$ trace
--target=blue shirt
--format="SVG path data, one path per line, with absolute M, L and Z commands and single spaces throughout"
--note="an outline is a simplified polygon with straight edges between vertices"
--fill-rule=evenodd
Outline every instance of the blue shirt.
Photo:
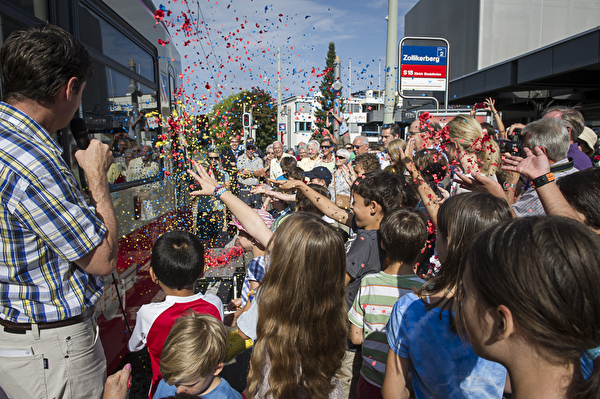
M 225 379 L 221 378 L 221 381 L 217 387 L 210 392 L 206 394 L 198 396 L 201 398 L 208 399 L 243 399 L 240 393 L 233 389 L 230 385 Z M 177 387 L 174 385 L 168 385 L 163 378 L 163 380 L 161 380 L 153 397 L 153 399 L 157 399 L 164 398 L 171 396 L 175 396 L 177 393 Z
M 400 357 L 410 359 L 413 385 L 416 398 L 502 398 L 506 377 L 506 370 L 502 365 L 479 358 L 474 352 L 470 343 L 462 340 L 460 336 L 451 331 L 449 326 L 450 312 L 435 307 L 428 310 L 424 302 L 411 292 L 400 298 L 395 304 L 389 321 L 386 326 L 387 338 L 390 348 Z
M 103 283 L 101 278 L 89 274 L 71 262 L 78 260 L 98 246 L 106 233 L 106 227 L 96 216 L 93 208 L 88 206 L 77 186 L 75 178 L 61 156 L 62 151 L 45 129 L 27 115 L 5 103 L 0 104 L 0 318 L 20 323 L 57 321 L 79 315 L 94 304 L 102 294 Z
M 242 289 L 242 302 L 241 306 L 243 307 L 246 303 L 251 290 L 250 287 L 250 281 L 261 282 L 264 277 L 265 271 L 265 259 L 263 254 L 257 257 L 252 259 L 248 266 L 247 272 L 244 281 Z

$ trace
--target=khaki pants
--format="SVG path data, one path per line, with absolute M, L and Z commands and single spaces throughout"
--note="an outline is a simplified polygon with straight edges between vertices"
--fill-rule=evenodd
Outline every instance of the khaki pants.
M 362 363 L 362 357 L 361 350 L 359 349 L 355 351 L 346 350 L 342 363 L 342 365 L 336 376 L 339 380 L 342 386 L 343 394 L 343 399 L 354 399 L 360 374 L 360 370 Z
M 58 328 L 38 330 L 36 323 L 32 325 L 32 330 L 15 332 L 6 332 L 4 327 L 0 326 L 0 386 L 9 398 L 30 398 L 34 399 L 57 398 L 90 399 L 102 397 L 106 373 L 106 360 L 98 334 L 98 329 L 94 316 L 77 324 Z

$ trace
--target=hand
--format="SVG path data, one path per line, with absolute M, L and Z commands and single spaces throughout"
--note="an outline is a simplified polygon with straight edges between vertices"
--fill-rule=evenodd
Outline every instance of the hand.
M 487 106 L 486 110 L 491 111 L 489 112 L 495 113 L 497 112 L 495 108 L 495 100 L 494 100 L 490 97 L 491 98 L 486 98 L 486 100 L 484 102 Z
M 128 398 L 129 394 L 129 390 L 131 383 L 131 366 L 128 362 L 123 369 L 109 376 L 106 381 L 104 386 L 104 390 L 103 399 L 124 399 Z
M 515 134 L 513 133 L 515 129 L 522 129 L 526 126 L 525 125 L 518 123 L 517 123 L 510 126 L 507 131 L 507 137 L 509 138 Z
M 109 146 L 93 138 L 86 150 L 79 150 L 75 152 L 75 157 L 78 163 L 82 168 L 88 177 L 89 180 L 97 180 L 102 175 L 106 176 L 107 172 L 114 161 L 112 153 Z
M 190 175 L 201 185 L 200 190 L 198 190 L 191 192 L 191 196 L 208 195 L 212 196 L 214 188 L 218 186 L 218 184 L 216 180 L 208 174 L 202 165 L 198 164 L 196 161 L 192 161 L 192 165 L 195 167 L 196 171 L 195 173 L 191 168 L 187 170 Z
M 241 306 L 242 299 L 241 298 L 237 298 L 235 299 L 230 301 L 227 306 L 228 310 L 233 311 L 239 309 Z
M 500 197 L 504 197 L 504 191 L 501 185 L 496 181 L 491 178 L 484 175 L 476 172 L 472 172 L 470 178 L 460 172 L 456 172 L 454 181 L 458 183 L 463 188 L 472 191 L 487 193 Z
M 546 174 L 550 172 L 550 165 L 547 157 L 540 147 L 535 147 L 533 152 L 525 146 L 524 151 L 527 157 L 523 158 L 516 156 L 509 155 L 504 157 L 505 164 L 501 168 L 504 170 L 512 172 L 516 172 L 530 179 L 533 179 Z
M 400 154 L 399 160 L 406 166 L 411 163 L 413 163 L 413 155 L 415 143 L 414 138 L 410 138 L 407 145 L 405 151 L 404 149 L 403 151 L 401 147 L 398 147 Z
M 255 171 L 254 172 L 254 176 L 256 177 L 260 177 L 264 176 L 267 169 L 262 168 Z
M 471 108 L 469 112 L 470 116 L 475 116 L 477 111 L 476 106 L 478 104 L 474 104 Z
M 286 191 L 289 190 L 295 189 L 299 186 L 303 184 L 304 184 L 304 182 L 297 180 L 270 180 L 272 179 L 268 180 L 274 185 Z
M 259 185 L 250 189 L 250 192 L 253 194 L 264 194 L 266 191 L 266 187 L 263 185 Z

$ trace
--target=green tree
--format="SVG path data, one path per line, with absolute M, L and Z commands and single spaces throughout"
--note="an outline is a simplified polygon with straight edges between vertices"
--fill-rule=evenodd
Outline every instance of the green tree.
M 264 150 L 266 146 L 275 140 L 276 136 L 276 105 L 271 95 L 267 92 L 258 88 L 256 88 L 251 91 L 245 90 L 239 93 L 230 95 L 215 106 L 212 111 L 208 115 L 208 137 L 215 142 L 218 149 L 226 147 L 232 137 L 237 137 L 244 140 L 244 131 L 242 119 L 245 107 L 246 112 L 252 114 L 252 124 L 257 127 L 257 138 L 256 142 L 258 147 Z
M 341 113 L 344 109 L 343 104 L 341 80 L 337 79 L 340 85 L 337 91 L 333 88 L 335 81 L 334 71 L 336 55 L 334 42 L 330 42 L 327 54 L 325 69 L 323 70 L 324 74 L 320 86 L 319 86 L 321 94 L 320 102 L 321 108 L 318 108 L 315 112 L 315 123 L 319 130 L 326 129 L 326 119 L 328 110 L 334 107 L 334 100 L 338 98 Z M 315 137 L 320 140 L 323 136 L 319 133 Z M 329 127 L 330 133 L 333 133 L 333 125 Z

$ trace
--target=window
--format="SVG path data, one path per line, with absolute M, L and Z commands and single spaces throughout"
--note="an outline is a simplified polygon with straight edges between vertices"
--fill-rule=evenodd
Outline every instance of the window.
M 84 6 L 79 5 L 80 39 L 81 41 L 95 50 L 103 54 L 151 81 L 155 82 L 154 61 L 154 56 L 149 52 L 145 50 L 119 31 Z
M 311 128 L 312 126 L 311 122 L 296 122 L 296 132 L 311 132 Z
M 312 111 L 312 107 L 311 103 L 305 102 L 296 102 L 296 112 L 303 113 L 311 113 Z
M 34 16 L 42 21 L 48 21 L 48 8 L 47 1 L 31 0 L 6 0 L 15 6 L 20 10 L 30 14 Z

